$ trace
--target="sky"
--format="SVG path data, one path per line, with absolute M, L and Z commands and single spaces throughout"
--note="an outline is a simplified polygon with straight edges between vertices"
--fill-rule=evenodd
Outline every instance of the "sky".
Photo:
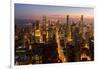
M 64 16 L 68 14 L 69 15 L 74 16 L 78 16 L 83 15 L 90 18 L 93 17 L 94 13 L 93 14 L 94 10 L 93 8 L 83 7 L 77 7 L 63 6 L 57 6 L 43 5 L 36 5 L 32 4 L 34 5 L 30 4 L 20 4 L 16 3 L 15 6 L 15 18 L 22 19 L 31 19 L 40 18 L 42 16 L 54 16 L 55 17 L 60 16 Z

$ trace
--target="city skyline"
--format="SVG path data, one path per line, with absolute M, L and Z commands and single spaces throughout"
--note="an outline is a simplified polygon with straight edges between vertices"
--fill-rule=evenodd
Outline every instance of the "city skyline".
M 93 22 L 94 18 L 93 15 L 94 15 L 93 10 L 93 8 L 79 7 L 58 6 L 40 5 L 19 4 L 15 4 L 15 35 L 14 33 L 15 39 L 14 38 L 15 44 L 15 65 L 21 65 L 36 64 L 40 64 L 57 63 L 74 62 L 89 61 L 93 61 L 94 59 L 94 20 Z

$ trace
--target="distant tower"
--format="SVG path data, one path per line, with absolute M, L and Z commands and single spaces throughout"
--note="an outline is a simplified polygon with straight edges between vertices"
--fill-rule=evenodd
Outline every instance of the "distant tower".
M 81 21 L 83 24 L 83 15 L 81 15 Z
M 67 27 L 69 27 L 69 15 L 66 16 Z
M 81 17 L 80 21 L 81 19 L 80 24 L 80 33 L 83 34 L 83 23 L 84 17 L 85 16 L 81 15 Z
M 83 17 L 85 16 L 81 15 L 81 24 L 83 28 L 83 19 L 84 21 Z
M 71 27 L 69 21 L 69 15 L 66 16 L 67 28 L 67 42 L 71 42 L 72 41 L 71 34 Z
M 37 31 L 39 28 L 39 20 L 36 20 L 35 26 Z
M 43 28 L 46 29 L 46 20 L 47 22 L 46 16 L 43 16 Z
M 35 22 L 35 41 L 36 43 L 40 43 L 42 40 L 40 28 L 40 22 L 41 21 L 37 20 Z
M 66 22 L 67 34 L 68 36 L 69 28 L 69 15 L 67 15 L 66 18 Z
M 47 39 L 48 34 L 47 36 L 48 32 L 46 30 L 47 19 L 46 16 L 43 16 L 42 20 L 43 22 L 42 29 L 43 27 L 42 35 L 42 39 L 44 43 L 45 41 L 46 43 Z

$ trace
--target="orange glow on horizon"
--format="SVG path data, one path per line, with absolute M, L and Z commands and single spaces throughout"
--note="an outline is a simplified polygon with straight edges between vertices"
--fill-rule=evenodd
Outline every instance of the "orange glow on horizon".
M 65 15 L 60 15 L 54 14 L 56 15 L 30 15 L 32 16 L 25 18 L 28 19 L 41 20 L 42 20 L 42 17 L 45 16 L 48 18 L 46 19 L 66 19 L 67 14 Z M 80 19 L 81 15 L 74 15 L 68 14 L 69 15 L 69 19 L 70 18 Z M 92 15 L 83 15 L 85 19 L 93 19 L 95 17 Z

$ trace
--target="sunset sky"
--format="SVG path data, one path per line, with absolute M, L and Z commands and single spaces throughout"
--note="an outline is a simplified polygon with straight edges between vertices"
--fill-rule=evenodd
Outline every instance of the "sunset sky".
M 43 5 L 39 5 L 25 4 L 15 4 L 15 18 L 24 19 L 31 19 L 40 18 L 42 16 L 55 16 L 53 17 L 63 16 L 68 15 L 66 14 L 73 16 L 77 16 L 77 17 L 81 15 L 83 15 L 88 18 L 92 18 L 94 14 L 93 11 L 94 13 L 94 9 L 93 8 L 81 7 L 77 7 L 63 6 L 55 6 Z

